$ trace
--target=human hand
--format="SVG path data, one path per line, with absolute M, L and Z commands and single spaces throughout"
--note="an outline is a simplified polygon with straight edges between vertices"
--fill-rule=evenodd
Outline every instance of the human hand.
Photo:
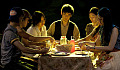
M 31 45 L 28 46 L 31 48 L 40 50 L 41 48 L 41 46 Z
M 51 42 L 55 42 L 55 40 L 52 36 L 50 39 Z
M 20 26 L 16 26 L 16 28 L 18 32 L 22 32 L 22 28 Z
M 41 54 L 45 54 L 50 50 L 47 48 L 42 48 L 41 50 Z
M 95 42 L 91 41 L 84 41 L 85 46 L 86 45 L 95 46 Z
M 75 44 L 78 44 L 79 46 L 79 42 L 83 42 L 83 40 L 81 39 L 77 39 L 79 40 L 75 40 Z
M 55 40 L 55 44 L 60 44 L 60 40 Z
M 84 45 L 85 45 L 84 42 L 79 42 L 78 44 L 80 48 Z
M 90 46 L 86 45 L 86 50 L 89 50 L 90 48 Z
M 50 39 L 50 41 L 52 44 L 53 46 L 55 44 L 55 40 L 52 36 Z
M 36 45 L 42 47 L 40 48 L 44 48 L 46 46 L 46 42 L 44 40 L 43 42 L 37 43 L 36 44 Z
M 35 49 L 41 50 L 41 46 L 36 46 Z
M 82 50 L 86 50 L 86 47 L 84 41 L 83 42 L 79 42 L 80 49 Z
M 95 46 L 95 42 L 89 42 L 88 45 L 93 46 Z

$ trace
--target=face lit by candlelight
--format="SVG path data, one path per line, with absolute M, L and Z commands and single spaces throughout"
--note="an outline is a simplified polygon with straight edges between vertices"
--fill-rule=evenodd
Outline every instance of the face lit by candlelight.
M 70 21 L 69 20 L 72 16 L 72 14 L 67 12 L 63 12 L 62 14 L 61 12 L 62 17 L 62 21 L 66 22 Z
M 93 13 L 89 13 L 89 17 L 92 23 L 96 23 L 97 21 L 97 15 L 96 15 Z
M 26 27 L 29 22 L 29 18 L 26 18 L 23 20 L 22 27 Z
M 19 19 L 19 24 L 22 29 L 24 23 L 24 21 L 23 23 L 24 19 L 23 20 L 24 16 L 21 16 Z
M 42 15 L 41 20 L 37 25 L 41 28 L 45 23 L 45 19 Z

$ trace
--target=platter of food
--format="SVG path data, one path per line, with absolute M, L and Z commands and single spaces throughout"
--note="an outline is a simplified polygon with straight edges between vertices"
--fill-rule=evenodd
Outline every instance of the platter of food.
M 67 56 L 71 53 L 61 52 L 56 52 L 52 55 L 55 56 Z

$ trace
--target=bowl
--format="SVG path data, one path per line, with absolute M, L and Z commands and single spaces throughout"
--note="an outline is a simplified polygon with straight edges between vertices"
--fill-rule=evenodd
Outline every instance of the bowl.
M 65 44 L 63 45 L 57 45 L 56 48 L 58 52 L 65 52 L 70 53 L 71 51 L 72 45 L 70 44 Z

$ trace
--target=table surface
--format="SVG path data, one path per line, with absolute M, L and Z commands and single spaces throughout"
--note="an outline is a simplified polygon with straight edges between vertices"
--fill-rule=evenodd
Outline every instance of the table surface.
M 76 51 L 76 52 L 69 54 L 71 55 L 65 56 L 40 56 L 38 59 L 38 70 L 93 70 L 94 67 L 93 67 L 91 59 L 88 55 L 76 55 L 75 53 L 79 51 Z
M 77 47 L 76 45 L 75 50 L 77 50 L 73 53 L 69 53 L 71 54 L 67 56 L 52 56 L 54 55 L 48 56 L 43 56 L 37 57 L 40 55 L 38 55 L 34 57 L 31 58 L 38 58 L 38 70 L 93 70 L 94 69 L 91 59 L 88 55 L 77 55 L 75 54 L 80 52 L 80 47 Z

